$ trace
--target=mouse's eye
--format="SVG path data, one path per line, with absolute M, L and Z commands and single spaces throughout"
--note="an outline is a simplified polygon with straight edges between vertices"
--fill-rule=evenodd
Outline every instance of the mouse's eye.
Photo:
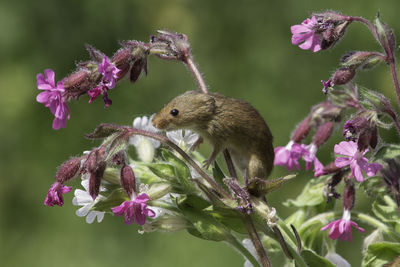
M 179 114 L 179 110 L 175 109 L 172 109 L 170 112 L 171 115 L 173 116 L 177 116 Z

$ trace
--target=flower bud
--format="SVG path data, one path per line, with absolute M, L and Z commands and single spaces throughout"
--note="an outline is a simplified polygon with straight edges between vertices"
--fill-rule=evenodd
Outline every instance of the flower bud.
M 63 164 L 58 170 L 56 176 L 56 181 L 60 182 L 62 184 L 74 177 L 78 172 L 81 166 L 81 159 L 79 158 L 72 158 Z
M 65 89 L 68 90 L 91 89 L 89 88 L 90 82 L 89 78 L 90 80 L 91 72 L 86 69 L 81 68 L 67 77 L 63 84 Z
M 313 138 L 313 143 L 318 147 L 319 147 L 327 141 L 330 137 L 332 135 L 334 124 L 332 121 L 329 121 L 325 123 L 318 128 Z
M 355 69 L 350 67 L 342 67 L 344 68 L 339 68 L 334 74 L 332 80 L 333 84 L 336 85 L 342 85 L 346 84 L 351 81 L 354 77 L 356 73 Z
M 310 118 L 308 115 L 297 127 L 291 138 L 295 143 L 299 143 L 307 136 L 310 131 L 311 128 L 309 124 L 310 122 Z
M 350 210 L 354 207 L 355 199 L 355 190 L 354 186 L 352 182 L 347 182 L 346 186 L 344 190 L 343 197 L 343 206 L 345 210 Z
M 341 65 L 345 67 L 350 67 L 355 69 L 357 68 L 366 69 L 370 69 L 377 65 L 378 64 L 384 62 L 384 55 L 380 54 L 376 52 L 362 51 L 351 51 L 344 55 L 341 59 Z
M 325 25 L 326 29 L 322 34 L 321 49 L 325 49 L 332 48 L 343 36 L 347 27 L 351 22 L 345 21 L 339 22 L 327 21 Z
M 138 79 L 143 69 L 147 75 L 147 60 L 145 57 L 144 59 L 140 58 L 133 63 L 130 73 L 130 79 L 131 83 L 135 83 Z
M 135 191 L 136 194 L 136 184 L 135 177 L 134 173 L 132 169 L 129 165 L 124 165 L 121 169 L 120 180 L 121 178 L 121 184 L 124 189 L 129 197 L 132 197 L 132 195 Z
M 143 225 L 143 231 L 146 232 L 152 232 L 158 230 L 169 232 L 173 232 L 182 230 L 187 229 L 190 225 L 187 220 L 179 216 L 165 215 L 160 218 L 152 221 Z
M 120 66 L 125 64 L 127 63 L 129 64 L 133 58 L 132 52 L 132 48 L 121 48 L 114 54 L 111 60 L 115 66 L 119 69 L 120 69 Z
M 151 200 L 158 199 L 162 197 L 171 192 L 172 188 L 172 185 L 168 183 L 155 183 L 149 188 L 150 189 L 146 192 Z
M 392 29 L 386 24 L 381 21 L 379 15 L 379 13 L 374 22 L 374 26 L 377 33 L 378 40 L 388 55 L 392 55 L 394 51 L 396 44 L 395 36 Z
M 104 161 L 97 166 L 96 171 L 90 172 L 89 185 L 89 193 L 91 197 L 92 197 L 94 201 L 98 195 L 100 190 L 101 180 L 103 179 L 104 173 L 106 167 L 106 163 Z

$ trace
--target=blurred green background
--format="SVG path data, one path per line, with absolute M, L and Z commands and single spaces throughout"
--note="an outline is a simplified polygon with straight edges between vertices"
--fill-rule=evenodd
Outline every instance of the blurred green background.
M 289 26 L 300 23 L 313 11 L 335 10 L 372 19 L 379 10 L 383 20 L 399 32 L 398 14 L 400 6 L 399 0 L 376 1 L 372 0 L 355 1 L 339 0 L 330 2 L 305 0 L 301 1 L 216 1 L 212 0 L 190 1 L 179 0 L 171 1 L 92 1 L 18 0 L 0 2 L 0 86 L 2 93 L 0 100 L 1 173 L 0 186 L 0 266 L 244 266 L 242 257 L 225 244 L 199 240 L 185 233 L 155 233 L 140 235 L 136 226 L 126 226 L 120 217 L 106 216 L 102 223 L 89 225 L 75 214 L 76 207 L 71 204 L 73 193 L 67 193 L 64 208 L 50 208 L 42 205 L 49 186 L 53 183 L 56 167 L 72 156 L 99 144 L 83 138 L 83 134 L 89 132 L 102 122 L 130 125 L 135 117 L 155 112 L 173 97 L 195 87 L 190 74 L 182 64 L 162 61 L 154 57 L 149 60 L 149 76 L 132 85 L 127 81 L 121 82 L 110 94 L 114 104 L 106 110 L 101 99 L 89 105 L 87 96 L 70 104 L 71 116 L 66 129 L 55 131 L 51 129 L 52 114 L 34 99 L 39 92 L 36 87 L 36 74 L 47 68 L 55 69 L 57 81 L 73 71 L 75 62 L 89 58 L 83 44 L 89 43 L 111 56 L 118 47 L 118 40 L 136 39 L 145 41 L 158 29 L 167 29 L 187 34 L 192 44 L 194 55 L 212 91 L 247 100 L 259 110 L 268 123 L 274 135 L 276 146 L 286 144 L 293 128 L 308 112 L 311 106 L 323 100 L 320 79 L 327 79 L 337 66 L 340 56 L 346 51 L 358 49 L 376 49 L 377 45 L 365 27 L 359 24 L 352 25 L 346 35 L 333 51 L 313 53 L 291 45 Z M 380 66 L 372 71 L 358 75 L 357 80 L 392 97 L 393 93 L 389 72 L 387 66 Z M 280 205 L 283 201 L 298 194 L 311 174 L 302 173 L 295 181 L 289 183 L 272 196 L 270 201 L 284 218 L 293 211 Z M 361 245 L 358 231 L 353 243 L 340 243 L 339 252 L 355 266 L 359 266 Z M 318 154 L 321 161 L 326 164 L 330 159 L 333 144 L 340 139 L 340 128 L 337 134 Z M 368 209 L 368 201 L 359 198 L 355 209 Z M 272 176 L 287 174 L 285 168 L 277 167 Z M 388 141 L 399 142 L 390 131 L 385 134 Z M 202 152 L 209 153 L 208 145 L 202 145 Z M 77 180 L 69 183 L 76 187 L 80 186 Z

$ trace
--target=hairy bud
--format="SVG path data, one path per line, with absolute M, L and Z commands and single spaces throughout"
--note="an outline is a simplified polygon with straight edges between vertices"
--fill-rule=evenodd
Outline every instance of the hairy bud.
M 350 67 L 342 67 L 344 68 L 339 68 L 334 74 L 332 78 L 332 81 L 334 85 L 342 85 L 346 84 L 351 81 L 354 77 L 356 73 L 355 69 Z
M 310 124 L 310 118 L 308 115 L 297 127 L 291 138 L 295 143 L 299 143 L 307 136 L 311 129 Z
M 94 201 L 98 195 L 100 190 L 101 180 L 103 179 L 104 173 L 106 167 L 106 163 L 104 162 L 103 162 L 98 165 L 96 170 L 90 173 L 89 184 L 89 193 L 91 197 L 92 197 Z
M 78 172 L 80 168 L 81 164 L 81 159 L 79 158 L 72 158 L 63 164 L 58 170 L 56 176 L 56 180 L 62 184 L 74 177 Z
M 129 165 L 124 165 L 121 169 L 121 176 L 120 174 L 121 184 L 122 186 L 130 198 L 132 195 L 135 191 L 136 194 L 136 184 L 135 177 L 134 173 L 132 169 Z
M 332 121 L 328 121 L 320 126 L 317 130 L 313 138 L 313 143 L 318 147 L 319 147 L 323 144 L 329 139 L 332 134 L 334 126 L 334 124 Z
M 354 207 L 355 199 L 355 190 L 354 186 L 352 182 L 347 182 L 343 195 L 343 206 L 345 210 L 350 210 Z

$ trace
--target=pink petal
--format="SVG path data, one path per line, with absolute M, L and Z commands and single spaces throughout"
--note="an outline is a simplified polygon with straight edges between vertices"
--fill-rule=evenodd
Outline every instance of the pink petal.
M 339 157 L 335 159 L 335 163 L 336 167 L 341 168 L 350 164 L 351 162 L 351 158 L 341 157 Z
M 334 151 L 336 154 L 340 154 L 348 156 L 353 156 L 357 151 L 357 146 L 355 142 L 350 141 L 350 142 L 343 141 L 338 144 L 334 146 Z
M 364 180 L 364 178 L 361 169 L 360 165 L 358 165 L 356 161 L 352 161 L 350 165 L 350 167 L 352 171 L 352 173 L 350 177 L 354 177 L 358 182 L 363 182 Z
M 294 35 L 302 35 L 306 33 L 312 32 L 312 31 L 309 27 L 302 25 L 294 25 L 289 29 L 291 29 L 291 33 Z
M 51 98 L 52 92 L 48 91 L 44 91 L 44 92 L 39 93 L 36 98 L 36 101 L 40 103 L 44 104 L 48 103 L 50 96 Z
M 313 43 L 313 39 L 312 36 L 314 35 L 312 35 L 308 36 L 308 37 L 303 44 L 300 44 L 299 47 L 304 50 L 306 50 L 310 49 Z
M 315 34 L 314 34 L 312 38 L 312 51 L 315 52 L 319 52 L 317 51 L 321 50 L 321 40 L 319 35 Z
M 45 79 L 54 89 L 55 85 L 55 74 L 53 70 L 51 69 L 47 69 L 44 71 L 45 75 Z

